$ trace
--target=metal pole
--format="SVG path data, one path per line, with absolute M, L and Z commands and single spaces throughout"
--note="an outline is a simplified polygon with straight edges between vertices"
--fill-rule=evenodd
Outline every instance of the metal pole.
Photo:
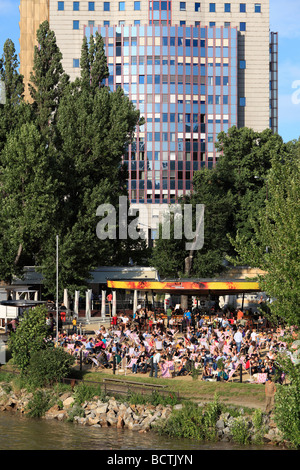
M 56 342 L 58 345 L 58 234 L 56 237 Z

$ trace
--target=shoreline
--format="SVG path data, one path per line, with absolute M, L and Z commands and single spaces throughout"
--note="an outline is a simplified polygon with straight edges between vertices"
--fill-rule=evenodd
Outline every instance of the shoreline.
M 78 425 L 102 428 L 112 427 L 118 429 L 130 430 L 139 433 L 158 432 L 156 427 L 168 420 L 173 413 L 182 413 L 184 408 L 183 404 L 170 405 L 130 404 L 126 401 L 118 401 L 112 396 L 106 396 L 104 400 L 96 396 L 92 399 L 84 402 L 80 405 L 76 404 L 73 392 L 69 391 L 60 394 L 54 404 L 39 419 L 63 421 L 70 421 Z M 21 390 L 18 394 L 12 391 L 6 392 L 4 386 L 0 383 L 0 412 L 9 412 L 19 413 L 30 417 L 28 405 L 34 394 Z M 267 445 L 274 446 L 280 450 L 288 450 L 287 444 L 281 437 L 280 432 L 270 416 L 264 415 L 263 420 L 264 431 L 260 445 Z M 232 429 L 237 418 L 227 410 L 220 415 L 215 427 L 217 442 L 233 442 Z M 255 432 L 251 415 L 242 417 L 251 431 L 251 440 L 249 444 L 245 444 L 245 450 L 251 449 L 251 443 L 254 443 L 259 431 Z M 194 404 L 203 412 L 206 404 Z

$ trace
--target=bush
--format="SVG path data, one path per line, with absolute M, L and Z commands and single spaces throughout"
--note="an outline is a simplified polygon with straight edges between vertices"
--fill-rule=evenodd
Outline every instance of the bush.
M 216 439 L 216 424 L 221 412 L 221 407 L 216 396 L 214 402 L 211 403 L 202 408 L 192 402 L 185 403 L 182 409 L 173 411 L 173 412 L 167 421 L 158 425 L 156 430 L 161 434 L 169 434 L 171 437 L 196 439 L 202 441 L 211 441 Z
M 289 442 L 291 447 L 296 448 L 300 448 L 300 393 L 299 386 L 295 385 L 281 386 L 277 388 L 275 399 L 275 408 L 274 419 L 279 429 L 282 433 L 284 438 Z
M 283 354 L 278 357 L 278 361 L 281 370 L 283 370 L 290 383 L 284 386 L 276 385 L 277 390 L 275 397 L 274 420 L 276 422 L 278 429 L 282 432 L 284 439 L 288 441 L 291 447 L 296 448 L 300 448 L 300 365 L 293 363 L 288 355 Z
M 74 399 L 76 404 L 80 405 L 86 401 L 88 401 L 92 400 L 95 396 L 101 396 L 101 391 L 100 384 L 96 387 L 92 385 L 89 385 L 83 382 L 78 385 L 74 387 Z
M 85 410 L 82 408 L 77 404 L 74 405 L 76 406 L 74 406 L 69 410 L 68 415 L 67 421 L 69 422 L 73 422 L 75 417 L 84 417 L 85 415 Z
M 266 429 L 264 425 L 263 417 L 263 413 L 260 409 L 256 409 L 253 416 L 252 421 L 254 428 L 254 434 L 253 443 L 259 445 L 263 443 L 263 437 L 267 430 Z
M 45 413 L 52 405 L 52 395 L 49 391 L 41 390 L 37 390 L 34 395 L 32 399 L 29 402 L 27 406 L 28 410 L 29 410 L 28 415 L 31 417 L 42 417 Z
M 233 424 L 231 428 L 232 436 L 234 442 L 240 444 L 244 445 L 249 443 L 250 437 L 250 436 L 248 428 L 248 424 L 243 417 L 240 416 L 234 420 Z
M 24 313 L 24 317 L 18 326 L 16 332 L 11 333 L 8 344 L 14 363 L 23 373 L 26 370 L 29 365 L 32 354 L 38 351 L 45 349 L 47 345 L 46 340 L 47 335 L 46 318 L 47 311 L 44 306 L 38 306 L 25 312 Z
M 75 360 L 74 357 L 69 354 L 61 348 L 48 348 L 34 353 L 31 357 L 26 374 L 31 383 L 36 387 L 40 387 L 53 384 L 59 381 L 70 373 L 71 366 L 73 365 Z

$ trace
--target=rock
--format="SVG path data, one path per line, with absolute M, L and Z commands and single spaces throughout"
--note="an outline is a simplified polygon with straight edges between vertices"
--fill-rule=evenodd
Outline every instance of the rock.
M 61 411 L 57 404 L 53 406 L 45 413 L 45 419 L 56 419 L 58 415 Z
M 111 410 L 107 412 L 106 417 L 108 423 L 112 426 L 116 425 L 118 421 L 118 419 L 114 411 L 112 410 Z
M 107 417 L 105 413 L 101 414 L 100 414 L 98 418 L 99 422 L 99 425 L 100 423 L 102 427 L 108 427 L 109 423 L 108 425 Z
M 114 400 L 109 400 L 108 405 L 108 409 L 114 411 L 116 413 L 118 412 L 119 408 L 119 407 L 118 403 Z
M 62 421 L 66 419 L 67 418 L 67 414 L 66 410 L 60 410 L 56 417 L 57 420 Z
M 103 403 L 103 404 L 97 406 L 96 410 L 95 408 L 95 412 L 97 415 L 101 415 L 106 413 L 108 409 L 108 405 L 107 403 Z
M 184 407 L 183 406 L 182 404 L 178 404 L 174 405 L 173 409 L 176 410 L 180 410 Z
M 60 397 L 60 400 L 63 402 L 68 399 L 68 398 L 72 396 L 73 395 L 69 392 L 67 392 L 63 393 Z
M 225 427 L 225 424 L 223 420 L 221 419 L 219 419 L 216 423 L 216 425 L 217 429 L 222 431 Z
M 92 426 L 99 425 L 101 427 L 99 423 L 99 418 L 90 416 L 89 418 L 88 416 L 87 424 L 91 425 Z
M 122 416 L 119 415 L 117 422 L 117 429 L 121 429 L 124 428 L 125 424 L 123 419 Z
M 86 419 L 88 418 L 83 417 L 79 417 L 77 421 L 77 423 L 82 425 L 86 425 L 88 420 Z
M 71 396 L 67 397 L 64 401 L 63 399 L 63 407 L 66 408 L 70 408 L 73 404 L 75 401 L 75 399 Z

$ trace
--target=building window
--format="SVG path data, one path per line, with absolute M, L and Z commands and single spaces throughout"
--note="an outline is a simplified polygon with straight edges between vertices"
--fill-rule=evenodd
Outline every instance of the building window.
M 214 3 L 210 3 L 209 6 L 209 11 L 212 12 L 216 12 L 216 4 Z
M 103 22 L 104 26 L 110 26 L 110 21 L 106 20 L 104 20 L 104 24 Z
M 182 20 L 180 22 L 180 26 L 182 26 L 186 25 L 186 21 Z
M 89 20 L 88 23 L 89 28 L 90 27 L 94 27 L 95 25 L 95 21 L 93 20 Z
M 209 27 L 213 27 L 217 24 L 215 22 L 209 22 Z
M 240 22 L 240 31 L 246 31 L 246 22 Z
M 261 13 L 261 5 L 260 3 L 256 3 L 255 6 L 254 10 L 256 14 L 257 13 Z
M 95 3 L 93 2 L 88 2 L 88 11 L 95 11 Z
M 245 107 L 246 105 L 246 98 L 244 97 L 240 97 L 239 101 L 239 105 L 242 107 Z
M 240 11 L 241 13 L 245 13 L 246 11 L 246 3 L 240 3 Z
M 125 11 L 125 2 L 123 1 L 121 2 L 119 2 L 119 11 Z
M 246 61 L 244 60 L 240 60 L 239 63 L 239 68 L 242 69 L 246 69 Z
M 104 2 L 104 11 L 110 11 L 110 2 Z
M 136 11 L 140 11 L 141 9 L 140 5 L 140 1 L 135 1 L 134 4 L 134 10 Z
M 224 28 L 230 28 L 231 24 L 230 22 L 225 22 L 224 24 Z
M 79 30 L 79 20 L 73 20 L 73 30 Z
M 200 12 L 201 10 L 201 3 L 195 3 L 195 10 L 196 12 Z
M 58 1 L 58 11 L 64 11 L 64 1 Z
M 79 2 L 78 1 L 74 1 L 73 4 L 73 11 L 79 11 Z
M 140 25 L 140 20 L 134 20 L 134 25 Z
M 73 67 L 75 68 L 79 68 L 80 64 L 80 60 L 78 57 L 77 59 L 73 59 Z
M 180 11 L 186 11 L 186 2 L 180 2 Z
M 120 26 L 125 25 L 125 20 L 119 20 L 118 25 Z
M 225 3 L 224 6 L 224 12 L 230 12 L 231 10 L 231 4 L 229 3 Z
M 197 26 L 195 27 L 200 26 L 200 21 L 195 21 L 195 26 Z

